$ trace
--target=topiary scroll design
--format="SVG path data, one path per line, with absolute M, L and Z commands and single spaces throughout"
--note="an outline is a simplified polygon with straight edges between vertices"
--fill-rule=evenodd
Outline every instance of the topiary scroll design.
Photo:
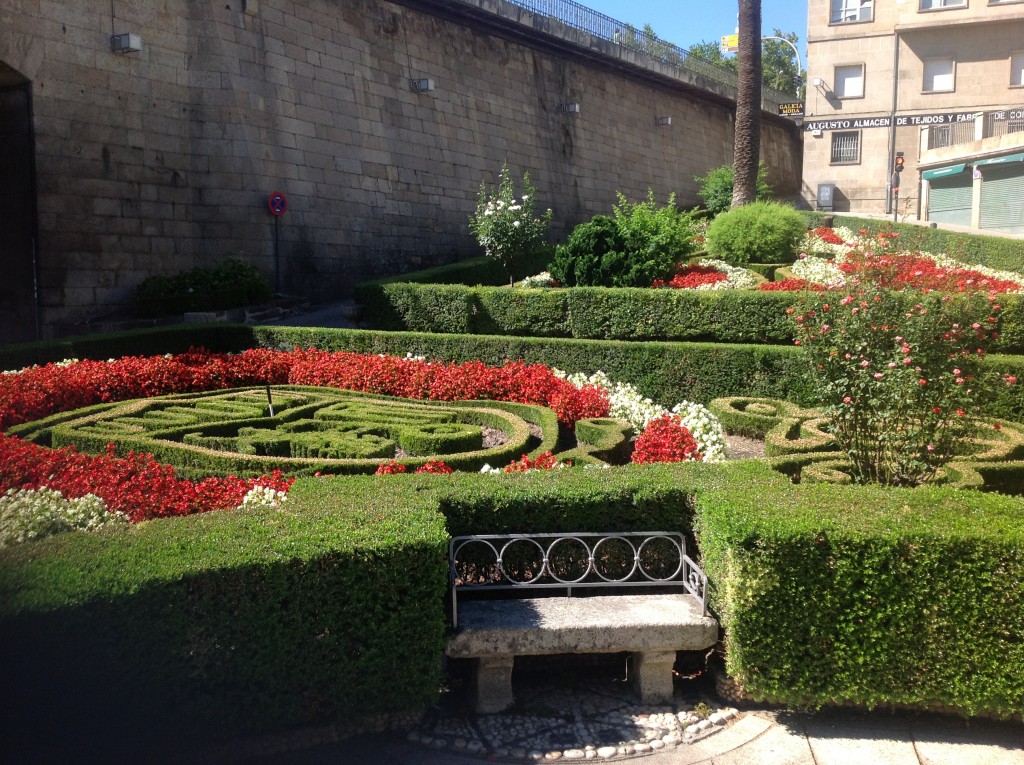
M 852 482 L 852 464 L 828 430 L 828 422 L 819 409 L 805 408 L 784 400 L 738 396 L 715 399 L 708 408 L 721 422 L 726 432 L 765 440 L 765 456 L 775 469 L 787 475 L 795 482 L 823 482 L 845 484 Z M 990 418 L 976 418 L 971 437 L 958 442 L 958 455 L 939 471 L 935 482 L 962 488 L 971 488 L 1019 493 L 1024 485 L 1024 425 Z

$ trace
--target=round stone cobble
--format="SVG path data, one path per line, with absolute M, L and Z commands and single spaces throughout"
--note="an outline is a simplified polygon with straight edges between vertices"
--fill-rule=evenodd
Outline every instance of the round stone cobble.
M 700 705 L 703 714 L 710 705 L 713 712 L 705 718 L 695 712 L 692 699 L 658 707 L 640 705 L 627 684 L 597 680 L 580 682 L 571 688 L 558 687 L 554 683 L 536 682 L 517 689 L 517 706 L 505 713 L 476 715 L 463 709 L 439 711 L 421 721 L 406 737 L 410 742 L 436 749 L 447 748 L 464 756 L 469 755 L 493 761 L 522 762 L 599 761 L 639 757 L 701 740 L 727 726 L 740 715 L 735 708 L 714 706 L 706 701 Z

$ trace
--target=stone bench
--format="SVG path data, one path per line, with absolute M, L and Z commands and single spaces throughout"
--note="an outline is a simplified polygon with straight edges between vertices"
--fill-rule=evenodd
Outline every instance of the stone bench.
M 445 650 L 449 658 L 474 659 L 473 697 L 477 713 L 502 712 L 514 703 L 511 679 L 515 656 L 581 653 L 630 653 L 630 677 L 643 703 L 671 702 L 673 691 L 672 670 L 678 650 L 701 650 L 714 645 L 718 638 L 718 622 L 706 614 L 707 578 L 687 555 L 683 536 L 673 532 L 645 532 L 620 534 L 492 535 L 453 538 L 450 545 L 453 629 Z M 549 597 L 520 597 L 527 592 Z M 488 593 L 487 599 L 466 599 Z M 536 553 L 536 561 L 529 561 L 529 553 Z

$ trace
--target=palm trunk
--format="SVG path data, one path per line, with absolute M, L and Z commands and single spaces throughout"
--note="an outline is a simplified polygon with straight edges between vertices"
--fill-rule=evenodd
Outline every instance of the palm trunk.
M 736 102 L 734 149 L 734 181 L 732 207 L 738 207 L 755 201 L 756 195 L 761 125 L 761 0 L 739 0 L 739 12 L 738 88 Z

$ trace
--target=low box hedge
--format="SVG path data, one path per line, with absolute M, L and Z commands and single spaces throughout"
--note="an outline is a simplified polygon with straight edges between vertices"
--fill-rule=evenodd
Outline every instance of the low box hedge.
M 951 710 L 967 715 L 1013 716 L 1024 708 L 1024 499 L 939 487 L 909 490 L 821 485 L 745 488 L 724 486 L 697 496 L 698 530 L 705 568 L 714 586 L 714 604 L 726 633 L 728 671 L 754 698 L 804 706 L 844 703 L 868 706 L 893 705 Z

